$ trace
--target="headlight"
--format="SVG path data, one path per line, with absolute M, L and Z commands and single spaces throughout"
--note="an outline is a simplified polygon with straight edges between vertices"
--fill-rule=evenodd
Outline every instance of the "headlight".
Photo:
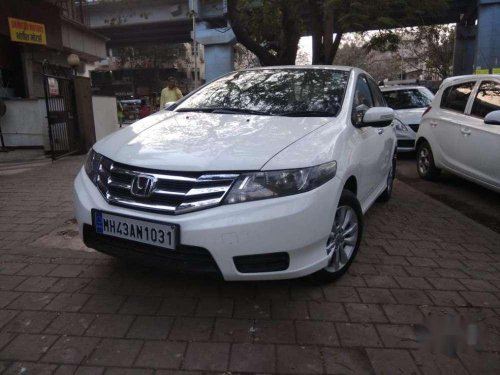
M 242 174 L 236 181 L 226 197 L 223 203 L 230 204 L 286 196 L 305 192 L 313 189 L 323 184 L 335 176 L 337 167 L 337 163 L 333 161 L 318 166 L 299 169 L 262 172 L 248 173 Z
M 87 174 L 90 180 L 95 184 L 97 183 L 97 179 L 99 168 L 100 163 L 102 158 L 102 155 L 96 152 L 92 149 L 91 149 L 88 154 L 85 163 L 84 167 Z
M 395 130 L 398 132 L 408 132 L 409 130 L 407 126 L 399 120 L 398 119 L 394 119 L 393 121 L 395 126 Z

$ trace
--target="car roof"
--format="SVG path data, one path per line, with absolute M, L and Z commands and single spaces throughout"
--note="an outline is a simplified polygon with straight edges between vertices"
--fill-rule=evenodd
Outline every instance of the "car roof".
M 490 79 L 492 78 L 496 79 L 500 79 L 500 74 L 475 74 L 471 75 L 464 75 L 451 77 L 447 78 L 442 82 L 441 86 L 450 84 L 473 80 L 486 79 Z
M 268 66 L 252 68 L 242 69 L 242 71 L 265 70 L 274 69 L 278 70 L 283 69 L 294 69 L 301 70 L 305 69 L 322 70 L 334 70 L 351 71 L 356 70 L 354 71 L 365 72 L 358 68 L 348 66 L 334 65 L 284 65 L 282 66 Z
M 388 86 L 379 86 L 379 87 L 382 92 L 387 91 L 392 91 L 403 90 L 414 89 L 425 88 L 424 86 L 412 85 L 390 85 Z

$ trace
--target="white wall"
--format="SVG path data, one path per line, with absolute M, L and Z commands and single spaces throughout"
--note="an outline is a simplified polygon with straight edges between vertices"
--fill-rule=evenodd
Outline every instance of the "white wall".
M 7 109 L 6 114 L 0 118 L 0 125 L 6 146 L 10 147 L 19 146 L 43 146 L 47 150 L 49 149 L 48 126 L 46 115 L 45 99 L 22 99 L 20 100 L 9 100 L 5 101 Z
M 117 118 L 116 97 L 106 96 L 92 96 L 93 113 L 94 119 L 96 138 L 97 141 L 106 136 L 114 132 L 119 129 L 118 116 Z

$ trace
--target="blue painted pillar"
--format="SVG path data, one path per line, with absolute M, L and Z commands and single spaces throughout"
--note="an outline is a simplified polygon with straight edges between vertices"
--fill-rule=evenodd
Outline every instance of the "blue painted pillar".
M 226 23 L 225 27 L 221 27 L 221 22 L 215 22 L 219 25 L 214 28 L 213 23 L 203 20 L 214 19 L 223 20 L 227 9 L 226 1 L 220 0 L 207 0 L 203 1 L 195 0 L 189 0 L 189 7 L 197 14 L 196 31 L 196 38 L 198 43 L 204 45 L 205 75 L 206 82 L 208 82 L 224 74 L 234 70 L 234 53 L 233 46 L 236 42 L 236 38 L 230 26 Z
M 478 18 L 477 35 L 476 50 L 475 73 L 500 73 L 500 0 L 478 0 Z

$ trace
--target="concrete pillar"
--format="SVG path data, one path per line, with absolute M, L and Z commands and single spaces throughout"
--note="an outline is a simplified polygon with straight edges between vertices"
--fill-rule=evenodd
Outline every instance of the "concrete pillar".
M 204 46 L 205 72 L 205 79 L 208 82 L 224 74 L 234 70 L 234 57 L 233 46 L 236 42 L 236 38 L 231 28 L 230 27 L 213 29 L 205 22 L 196 22 L 196 36 L 198 43 L 203 44 Z
M 477 35 L 476 50 L 475 73 L 500 73 L 500 0 L 478 0 L 478 18 Z
M 474 70 L 474 64 L 476 41 L 476 27 L 474 24 L 468 25 L 461 23 L 457 23 L 455 33 L 455 40 L 453 60 L 453 75 L 461 75 L 472 74 Z

